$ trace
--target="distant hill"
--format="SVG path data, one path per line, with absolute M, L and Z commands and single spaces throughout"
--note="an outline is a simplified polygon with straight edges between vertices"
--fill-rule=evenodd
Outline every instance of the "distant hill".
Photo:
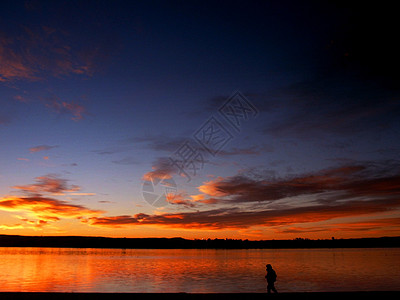
M 277 249 L 300 248 L 357 248 L 380 247 L 400 247 L 400 237 L 361 238 L 353 239 L 338 239 L 314 240 L 298 238 L 291 240 L 265 240 L 253 241 L 237 239 L 212 239 L 202 240 L 196 239 L 192 240 L 180 238 L 119 238 L 97 237 L 73 236 L 31 236 L 9 235 L 0 235 L 0 247 L 50 247 L 73 248 L 111 248 L 134 249 L 207 249 Z

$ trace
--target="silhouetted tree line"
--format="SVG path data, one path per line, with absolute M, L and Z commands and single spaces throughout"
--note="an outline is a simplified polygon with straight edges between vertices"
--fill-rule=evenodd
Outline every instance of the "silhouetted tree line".
M 327 239 L 315 240 L 299 238 L 291 240 L 263 240 L 255 241 L 236 239 L 196 239 L 192 240 L 180 238 L 118 238 L 96 237 L 70 236 L 30 236 L 8 235 L 0 235 L 0 247 L 51 247 L 74 248 L 119 248 L 126 249 L 130 248 L 145 249 L 147 248 L 152 249 L 258 249 L 299 248 L 346 248 L 353 247 L 357 248 L 370 247 L 400 247 L 400 237 L 363 238 L 355 239 Z

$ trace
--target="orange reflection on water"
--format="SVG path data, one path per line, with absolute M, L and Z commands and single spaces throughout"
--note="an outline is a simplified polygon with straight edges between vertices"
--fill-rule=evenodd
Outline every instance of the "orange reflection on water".
M 278 274 L 277 288 L 281 291 L 345 291 L 368 290 L 400 290 L 400 269 L 397 263 L 400 257 L 400 249 L 333 249 L 243 250 L 149 249 L 71 249 L 49 248 L 0 248 L 0 291 L 41 291 L 76 292 L 265 292 L 266 284 L 264 277 L 266 263 L 271 263 Z
M 91 269 L 86 267 L 88 256 L 83 254 L 87 251 L 82 251 L 52 248 L 4 248 L 0 250 L 0 267 L 7 276 L 6 284 L 1 287 L 2 290 L 7 291 L 72 291 L 71 287 L 74 286 L 79 288 L 87 282 L 90 282 L 93 278 L 90 273 Z

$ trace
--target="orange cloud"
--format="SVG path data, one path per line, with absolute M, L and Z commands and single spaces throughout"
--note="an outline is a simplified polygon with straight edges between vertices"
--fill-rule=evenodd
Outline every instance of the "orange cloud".
M 67 180 L 60 178 L 55 175 L 47 175 L 34 178 L 37 183 L 26 185 L 16 186 L 12 187 L 27 194 L 27 196 L 7 196 L 0 199 L 0 210 L 13 212 L 17 212 L 33 216 L 37 220 L 33 220 L 17 215 L 16 216 L 22 223 L 23 228 L 30 228 L 36 230 L 48 225 L 50 223 L 56 222 L 62 219 L 81 219 L 98 215 L 102 215 L 105 211 L 92 209 L 86 207 L 82 205 L 74 204 L 47 196 L 43 196 L 43 194 L 54 195 L 63 195 L 67 193 L 72 196 L 92 196 L 96 193 L 79 193 L 80 187 L 75 185 L 69 185 Z
M 146 172 L 143 176 L 143 180 L 152 181 L 156 181 L 173 178 L 172 177 L 172 175 L 177 172 L 171 163 L 171 162 L 169 158 L 164 158 L 164 157 L 157 159 L 153 164 L 153 168 L 152 166 L 153 171 Z
M 121 215 L 123 216 L 102 217 L 92 217 L 88 219 L 82 219 L 81 222 L 87 224 L 94 226 L 104 227 L 121 228 L 125 226 L 123 225 L 129 225 L 136 224 L 140 222 L 140 219 L 138 218 L 126 215 Z
M 198 194 L 196 195 L 190 195 L 191 198 L 194 203 L 210 204 L 214 204 L 218 202 L 218 199 L 216 198 L 206 198 L 204 194 Z
M 280 179 L 270 179 L 266 176 L 245 176 L 245 174 L 226 178 L 219 177 L 203 184 L 198 188 L 203 194 L 190 196 L 183 193 L 171 195 L 169 201 L 173 204 L 180 204 L 192 207 L 198 203 L 213 203 L 218 205 L 217 209 L 178 213 L 168 213 L 156 215 L 138 214 L 133 216 L 93 217 L 87 220 L 88 225 L 106 227 L 119 227 L 143 225 L 156 225 L 174 228 L 205 229 L 245 229 L 253 227 L 266 227 L 277 228 L 281 226 L 288 226 L 321 222 L 347 217 L 371 216 L 387 212 L 393 212 L 400 209 L 400 176 L 394 171 L 398 169 L 397 162 L 385 162 L 380 165 L 375 163 L 345 166 L 324 170 L 318 172 Z M 309 198 L 308 202 L 295 203 L 300 196 Z M 358 228 L 369 228 L 367 223 L 357 223 Z M 342 228 L 350 228 L 350 224 L 343 224 Z M 286 202 L 291 199 L 290 203 Z
M 94 196 L 97 194 L 95 193 L 79 193 L 73 192 L 68 195 L 75 196 Z
M 203 194 L 199 194 L 197 195 L 191 195 L 189 196 L 193 199 L 192 200 L 196 202 L 197 201 L 201 201 L 205 199 L 205 195 Z
M 220 189 L 219 185 L 222 181 L 223 183 L 224 178 L 220 177 L 217 178 L 217 179 L 206 182 L 202 185 L 198 187 L 199 191 L 207 195 L 211 196 L 220 197 L 228 195 L 229 194 Z
M 281 209 L 248 210 L 236 208 L 220 208 L 211 210 L 180 213 L 171 213 L 151 215 L 141 213 L 133 216 L 93 217 L 85 221 L 90 225 L 104 227 L 118 227 L 132 225 L 160 225 L 175 228 L 204 229 L 244 229 L 255 226 L 271 227 L 284 225 L 312 223 L 330 220 L 337 218 L 348 217 L 353 217 L 376 214 L 400 209 L 400 200 L 396 199 L 377 199 L 367 201 L 357 200 L 341 202 L 334 205 L 315 205 L 296 207 Z
M 89 216 L 97 215 L 103 213 L 103 211 L 90 209 L 80 205 L 71 204 L 60 200 L 42 197 L 5 197 L 0 200 L 0 210 L 16 212 L 27 212 L 33 214 L 37 219 L 42 220 L 41 224 L 45 224 L 44 221 L 57 221 L 61 218 L 73 218 L 78 219 Z
M 187 197 L 186 193 L 176 193 L 178 194 L 172 193 L 170 193 L 166 195 L 166 198 L 167 202 L 171 204 L 182 205 L 189 207 L 193 207 L 196 205 Z
M 0 227 L 0 229 L 4 230 L 8 230 L 19 229 L 24 228 L 22 224 L 17 224 L 11 225 L 1 224 Z
M 36 230 L 42 228 L 50 222 L 54 222 L 59 220 L 59 218 L 55 218 L 51 219 L 51 218 L 44 220 L 43 219 L 37 220 L 32 220 L 19 216 L 15 216 L 18 218 L 23 222 L 28 225 L 28 227 L 24 226 L 21 224 L 20 224 L 22 228 L 31 228 Z
M 166 193 L 166 198 L 167 202 L 173 205 L 182 205 L 188 207 L 195 207 L 200 205 L 198 204 L 212 204 L 217 203 L 217 199 L 215 198 L 206 198 L 204 194 L 190 195 L 189 196 L 185 191 L 177 193 L 177 192 Z
M 142 179 L 148 181 L 155 180 L 159 180 L 168 179 L 172 178 L 168 171 L 160 170 L 156 170 L 145 173 L 142 178 Z

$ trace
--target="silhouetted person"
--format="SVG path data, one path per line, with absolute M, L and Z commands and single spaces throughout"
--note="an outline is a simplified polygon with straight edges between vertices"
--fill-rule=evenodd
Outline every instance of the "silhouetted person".
M 267 263 L 266 268 L 267 273 L 265 277 L 267 281 L 268 285 L 267 286 L 267 292 L 270 293 L 271 293 L 271 289 L 274 293 L 277 293 L 277 291 L 274 285 L 275 282 L 277 277 L 276 272 L 275 272 L 270 264 L 268 264 Z

